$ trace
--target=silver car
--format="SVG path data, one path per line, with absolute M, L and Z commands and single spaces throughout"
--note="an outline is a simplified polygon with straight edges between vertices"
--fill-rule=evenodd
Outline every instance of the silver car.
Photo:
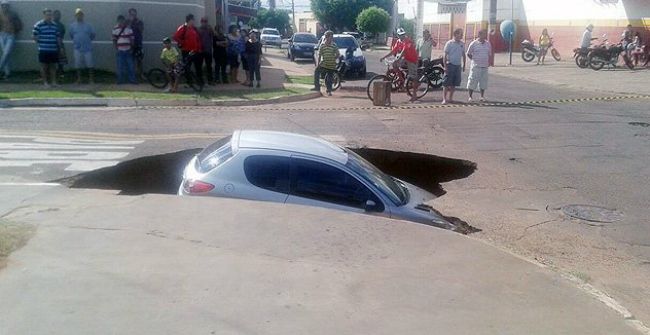
M 192 159 L 185 168 L 178 194 L 182 195 L 227 197 L 315 206 L 375 215 L 418 222 L 447 229 L 456 230 L 454 226 L 424 202 L 436 198 L 433 194 L 403 181 L 385 174 L 354 152 L 319 138 L 290 133 L 252 130 L 241 130 L 210 145 Z

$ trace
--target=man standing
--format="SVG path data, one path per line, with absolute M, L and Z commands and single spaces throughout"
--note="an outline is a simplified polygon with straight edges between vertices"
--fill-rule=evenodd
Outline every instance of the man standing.
M 381 58 L 380 61 L 382 61 L 386 58 L 392 55 L 397 56 L 399 61 L 394 62 L 394 66 L 401 66 L 405 61 L 408 71 L 408 79 L 410 79 L 412 84 L 412 92 L 414 92 L 409 101 L 413 103 L 417 101 L 417 91 L 420 84 L 417 74 L 418 56 L 415 45 L 411 39 L 406 34 L 405 30 L 401 28 L 397 29 L 398 41 L 393 46 L 389 53 Z
M 122 15 L 117 16 L 117 25 L 113 28 L 112 33 L 113 44 L 116 50 L 117 70 L 117 78 L 118 84 L 125 84 L 127 79 L 129 83 L 134 84 L 138 83 L 135 76 L 134 67 L 134 62 L 132 53 L 133 37 L 133 32 L 127 24 L 126 18 Z
M 432 48 L 438 45 L 432 38 L 428 30 L 423 30 L 423 38 L 419 39 L 416 44 L 416 50 L 418 51 L 418 55 L 420 60 L 431 60 Z
M 129 20 L 128 25 L 133 32 L 133 39 L 132 52 L 135 63 L 135 71 L 138 79 L 146 80 L 143 75 L 143 71 L 142 62 L 144 57 L 143 48 L 143 41 L 144 25 L 143 21 L 138 18 L 137 14 L 137 10 L 134 8 L 130 8 L 128 11 Z
M 15 40 L 15 36 L 22 30 L 23 26 L 21 21 L 17 14 L 10 10 L 9 4 L 9 0 L 0 0 L 0 47 L 2 50 L 2 54 L 0 58 L 0 76 L 4 75 L 4 79 L 7 80 L 10 74 L 9 58 L 14 46 Z
M 69 34 L 73 42 L 73 49 L 74 63 L 77 76 L 76 83 L 81 85 L 81 73 L 84 68 L 88 69 L 89 84 L 94 84 L 94 64 L 92 52 L 92 42 L 95 38 L 96 35 L 93 27 L 85 22 L 84 21 L 84 13 L 80 7 L 75 10 L 75 15 L 76 21 L 70 25 Z
M 195 21 L 193 14 L 187 14 L 184 25 L 180 25 L 173 36 L 173 40 L 178 44 L 181 49 L 183 58 L 186 62 L 187 66 L 186 71 L 190 70 L 190 65 L 193 64 L 196 72 L 196 76 L 201 86 L 203 85 L 202 64 L 200 57 L 200 53 L 202 52 L 202 47 L 199 33 L 196 28 L 194 23 Z
M 198 30 L 201 41 L 202 51 L 200 54 L 200 58 L 201 66 L 205 63 L 207 72 L 207 79 L 209 85 L 214 85 L 212 65 L 213 55 L 213 48 L 214 32 L 213 28 L 209 25 L 207 17 L 203 17 Z
M 57 26 L 53 21 L 53 12 L 49 9 L 43 9 L 43 19 L 39 21 L 34 25 L 32 34 L 34 40 L 37 44 L 39 53 L 38 57 L 41 64 L 41 73 L 45 87 L 50 87 L 50 83 L 49 79 L 51 76 L 51 85 L 58 86 L 55 72 L 58 61 L 59 49 L 62 43 L 62 38 Z
M 320 78 L 322 73 L 325 73 L 325 83 L 328 96 L 331 96 L 332 86 L 331 76 L 336 70 L 336 61 L 339 56 L 339 49 L 333 42 L 333 32 L 329 30 L 324 33 L 325 38 L 319 49 L 316 67 L 314 75 L 314 88 L 311 90 L 320 92 Z
M 56 73 L 59 78 L 64 79 L 64 66 L 68 64 L 66 52 L 65 47 L 62 42 L 59 49 L 59 55 Z M 57 26 L 62 40 L 65 36 L 66 30 L 65 25 L 61 21 L 62 16 L 60 10 L 53 10 L 53 21 Z
M 442 104 L 453 103 L 453 95 L 455 91 L 455 87 L 460 86 L 461 82 L 461 74 L 465 71 L 466 59 L 464 49 L 464 43 L 462 42 L 463 34 L 463 30 L 459 28 L 453 31 L 453 39 L 446 43 L 444 49 L 444 55 L 445 79 L 443 83 L 443 97 Z M 461 60 L 462 62 L 462 73 L 461 70 Z
M 467 53 L 467 57 L 471 60 L 471 64 L 467 87 L 469 92 L 468 102 L 472 102 L 472 96 L 474 91 L 478 88 L 480 89 L 480 101 L 485 101 L 484 93 L 487 88 L 489 60 L 491 53 L 491 45 L 489 41 L 487 41 L 487 31 L 483 29 L 478 32 L 478 38 L 470 43 Z
M 217 25 L 215 28 L 216 33 L 213 42 L 213 55 L 215 63 L 215 70 L 214 77 L 217 83 L 226 84 L 228 83 L 228 77 L 227 70 L 228 58 L 227 53 L 228 41 L 222 30 L 221 26 Z

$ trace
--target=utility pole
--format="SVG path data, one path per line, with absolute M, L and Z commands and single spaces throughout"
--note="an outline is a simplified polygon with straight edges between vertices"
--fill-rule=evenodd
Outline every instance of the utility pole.
M 298 31 L 297 27 L 295 23 L 295 4 L 294 0 L 291 1 L 292 9 L 292 32 L 294 33 Z
M 393 3 L 392 13 L 391 18 L 391 29 L 389 33 L 389 34 L 392 38 L 394 32 L 398 27 L 399 21 L 398 4 L 399 0 L 394 0 Z
M 414 40 L 418 39 L 422 36 L 423 32 L 424 4 L 424 0 L 417 0 L 416 24 L 415 31 L 415 36 L 410 37 Z
M 269 10 L 275 10 L 276 8 L 276 1 L 274 0 L 269 0 Z

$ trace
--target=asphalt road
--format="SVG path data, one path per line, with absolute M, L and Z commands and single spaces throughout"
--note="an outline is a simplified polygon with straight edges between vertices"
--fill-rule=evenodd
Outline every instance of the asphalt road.
M 394 97 L 396 109 L 373 108 L 361 92 L 337 91 L 335 97 L 282 105 L 228 108 L 47 108 L 4 109 L 0 111 L 0 183 L 46 182 L 134 158 L 204 146 L 236 129 L 246 128 L 291 131 L 321 136 L 342 145 L 430 153 L 478 162 L 478 170 L 471 178 L 446 185 L 449 193 L 443 197 L 441 205 L 457 211 L 456 215 L 483 229 L 482 237 L 532 257 L 543 255 L 544 262 L 584 274 L 594 283 L 630 305 L 640 319 L 650 320 L 650 268 L 650 228 L 648 224 L 650 196 L 650 117 L 647 99 L 641 98 L 613 98 L 614 94 L 571 89 L 566 87 L 538 84 L 506 77 L 492 76 L 487 96 L 491 101 L 505 104 L 498 106 L 456 105 L 442 108 L 439 104 L 441 92 L 435 91 L 426 96 L 422 104 L 409 106 L 401 95 Z M 623 218 L 615 223 L 591 225 L 556 219 L 549 224 L 537 225 L 553 207 L 574 203 L 598 206 L 617 210 Z M 465 99 L 466 93 L 460 90 L 457 97 Z

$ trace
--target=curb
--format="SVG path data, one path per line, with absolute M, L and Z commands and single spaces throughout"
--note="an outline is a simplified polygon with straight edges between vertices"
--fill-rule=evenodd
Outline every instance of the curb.
M 171 100 L 157 99 L 99 98 L 75 98 L 39 99 L 33 98 L 0 100 L 0 108 L 33 107 L 147 107 L 176 106 L 181 107 L 204 106 L 256 106 L 269 104 L 286 103 L 304 101 L 320 97 L 323 95 L 319 92 L 310 92 L 310 93 L 259 100 L 216 100 L 194 99 Z

